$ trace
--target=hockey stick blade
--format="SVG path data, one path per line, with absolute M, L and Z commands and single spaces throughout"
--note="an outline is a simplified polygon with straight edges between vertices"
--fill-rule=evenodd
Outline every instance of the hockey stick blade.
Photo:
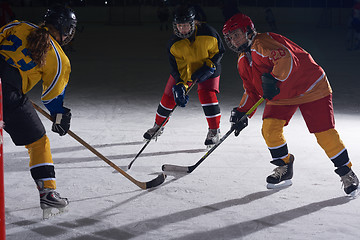
M 175 172 L 190 173 L 196 169 L 215 149 L 229 136 L 230 136 L 235 129 L 232 126 L 231 129 L 220 139 L 218 143 L 217 143 L 206 152 L 204 156 L 193 165 L 189 166 L 181 166 L 169 164 L 166 164 L 162 165 L 162 170 L 170 172 L 171 171 Z M 264 98 L 260 98 L 260 100 L 256 103 L 254 105 L 240 120 L 240 121 L 249 116 L 264 100 Z
M 150 181 L 146 182 L 146 189 L 153 188 L 158 186 L 162 184 L 165 180 L 167 176 L 163 173 L 160 174 L 154 179 Z
M 142 182 L 135 179 L 115 164 L 104 156 L 94 148 L 87 143 L 82 139 L 70 130 L 68 130 L 68 134 L 93 153 L 101 159 L 120 173 L 125 177 L 136 185 L 143 190 L 151 188 L 158 186 L 164 182 L 167 176 L 163 173 L 159 174 L 156 178 L 147 182 Z M 52 117 L 45 111 L 40 107 L 33 102 L 32 103 L 35 109 L 51 121 L 53 121 Z
M 169 164 L 165 164 L 162 166 L 162 170 L 166 172 L 166 171 L 171 172 L 175 172 L 190 173 L 190 170 L 191 166 L 181 166 Z

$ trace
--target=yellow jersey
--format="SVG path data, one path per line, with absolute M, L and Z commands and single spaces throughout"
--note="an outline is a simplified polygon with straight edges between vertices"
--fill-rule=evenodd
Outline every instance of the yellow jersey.
M 192 37 L 183 39 L 175 36 L 175 35 L 168 41 L 168 52 L 171 71 L 171 75 L 173 76 L 177 83 L 183 83 L 187 88 L 188 82 L 192 82 L 191 78 L 192 74 L 206 63 L 210 67 L 215 67 L 215 71 L 211 78 L 218 77 L 221 73 L 221 66 L 220 62 L 223 56 L 225 49 L 220 36 L 214 28 L 205 23 L 203 23 L 196 27 L 194 35 Z
M 52 114 L 63 111 L 62 105 L 66 87 L 68 83 L 71 70 L 70 62 L 68 58 L 57 41 L 50 35 L 50 39 L 51 46 L 46 56 L 46 60 L 44 65 L 40 67 L 34 63 L 27 48 L 27 37 L 33 29 L 40 27 L 29 22 L 19 21 L 16 20 L 0 28 L 0 55 L 7 63 L 16 68 L 18 68 L 22 78 L 22 91 L 25 95 L 29 91 L 42 79 L 42 94 L 41 99 Z

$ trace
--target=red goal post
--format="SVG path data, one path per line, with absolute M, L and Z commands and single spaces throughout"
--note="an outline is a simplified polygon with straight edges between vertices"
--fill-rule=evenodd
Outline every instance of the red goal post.
M 1 78 L 0 80 L 0 239 L 5 240 L 6 236 L 5 232 L 5 203 L 4 184 L 4 173 L 3 152 L 3 110 L 2 97 Z

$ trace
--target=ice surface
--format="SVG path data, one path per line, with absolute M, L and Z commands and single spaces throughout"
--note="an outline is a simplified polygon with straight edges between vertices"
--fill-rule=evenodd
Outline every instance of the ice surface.
M 59 193 L 70 200 L 69 213 L 47 221 L 42 221 L 38 194 L 30 174 L 26 149 L 22 147 L 15 147 L 8 134 L 4 136 L 6 230 L 8 240 L 53 240 L 171 239 L 217 240 L 226 239 L 359 239 L 360 200 L 345 198 L 339 177 L 333 171 L 333 165 L 318 145 L 314 136 L 309 134 L 300 114 L 296 113 L 285 131 L 289 149 L 295 156 L 293 186 L 282 190 L 267 190 L 265 180 L 274 167 L 269 163 L 270 155 L 260 133 L 262 106 L 247 126 L 237 138 L 230 136 L 190 175 L 169 175 L 164 184 L 157 188 L 143 191 L 128 180 L 68 135 L 61 137 L 51 132 L 51 123 L 41 116 L 50 139 Z M 169 32 L 160 32 L 156 24 L 145 24 L 141 26 L 106 26 L 93 24 L 84 26 L 84 31 L 77 35 L 74 45 L 75 52 L 69 52 L 73 70 L 66 97 L 65 105 L 73 110 L 71 130 L 117 165 L 125 168 L 143 145 L 142 134 L 153 125 L 155 112 L 169 74 L 168 62 L 165 50 Z M 333 87 L 336 127 L 349 152 L 355 174 L 360 174 L 360 162 L 359 135 L 360 131 L 359 100 L 359 51 L 349 52 L 345 47 L 346 30 L 338 26 L 330 29 L 299 25 L 280 28 L 280 32 L 296 42 L 312 54 L 315 60 L 323 66 Z M 128 172 L 139 181 L 149 181 L 159 174 L 163 163 L 186 165 L 192 165 L 206 153 L 204 143 L 207 131 L 207 125 L 195 90 L 190 95 L 190 104 L 185 108 L 177 108 L 159 140 L 150 144 Z M 236 70 L 236 55 L 228 50 L 224 56 L 219 99 L 222 112 L 221 129 L 223 134 L 231 127 L 228 121 L 230 111 L 240 100 L 242 93 L 241 83 Z M 38 85 L 29 95 L 36 102 L 40 104 L 40 89 Z M 222 29 L 219 23 L 215 28 Z

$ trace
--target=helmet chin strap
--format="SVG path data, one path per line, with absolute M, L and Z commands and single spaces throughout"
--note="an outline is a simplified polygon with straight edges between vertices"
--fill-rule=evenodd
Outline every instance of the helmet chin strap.
M 62 38 L 62 34 L 59 30 L 55 29 L 55 28 L 51 23 L 49 27 L 49 25 L 45 25 L 46 28 L 48 28 L 51 35 L 60 45 L 61 46 L 63 46 L 62 41 L 63 43 Z
M 60 40 L 59 44 L 62 46 L 64 46 L 68 44 L 73 38 L 75 34 L 76 29 L 75 27 L 70 31 L 69 35 L 66 35 L 64 39 L 63 36 L 64 36 L 62 32 L 63 31 L 59 32 L 61 40 Z
M 60 46 L 64 46 L 63 41 L 63 35 L 62 31 L 59 31 L 59 38 L 60 38 L 59 42 Z
M 245 43 L 238 47 L 238 52 L 245 52 L 250 50 L 253 40 L 257 33 L 256 31 L 250 30 L 247 32 L 246 33 L 246 39 L 247 39 L 246 43 Z M 250 38 L 249 36 L 252 34 L 252 35 Z

